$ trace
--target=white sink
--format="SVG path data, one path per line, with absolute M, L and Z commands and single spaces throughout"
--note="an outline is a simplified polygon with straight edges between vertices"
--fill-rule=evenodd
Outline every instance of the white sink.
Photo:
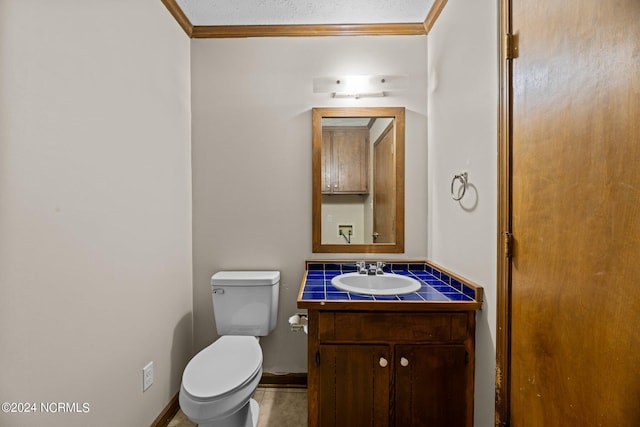
M 417 291 L 421 286 L 420 282 L 412 278 L 406 276 L 390 273 L 386 273 L 382 275 L 366 275 L 355 272 L 340 275 L 335 277 L 331 280 L 332 285 L 342 290 L 355 293 L 371 295 L 399 295 L 412 293 Z

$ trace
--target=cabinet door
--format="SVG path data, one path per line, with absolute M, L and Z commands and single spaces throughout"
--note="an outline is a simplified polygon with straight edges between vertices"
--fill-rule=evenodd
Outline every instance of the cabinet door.
M 342 131 L 340 130 L 333 133 L 332 144 L 333 171 L 334 193 L 368 193 L 369 172 L 368 163 L 368 136 L 363 130 L 348 130 Z
M 319 366 L 320 375 L 319 388 L 319 426 L 346 427 L 389 426 L 389 386 L 391 365 L 389 347 L 385 345 L 320 345 Z
M 395 426 L 461 427 L 466 426 L 469 419 L 467 412 L 469 408 L 465 399 L 467 383 L 467 358 L 464 346 L 424 345 L 397 345 L 395 351 L 395 365 L 396 373 L 395 396 L 396 403 Z
M 322 193 L 326 193 L 328 194 L 332 192 L 332 166 L 331 168 L 332 160 L 332 132 L 327 131 L 323 131 L 322 136 Z
M 322 192 L 326 194 L 367 194 L 369 190 L 369 129 L 353 128 L 323 129 L 322 154 Z

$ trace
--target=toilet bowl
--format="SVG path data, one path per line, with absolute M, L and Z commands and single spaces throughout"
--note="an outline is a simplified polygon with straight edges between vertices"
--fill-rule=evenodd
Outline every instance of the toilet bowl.
M 258 419 L 258 405 L 251 397 L 260 381 L 262 372 L 262 353 L 257 338 L 249 336 L 222 336 L 215 342 L 198 353 L 187 365 L 184 372 L 179 398 L 180 407 L 189 418 L 201 427 L 255 427 Z

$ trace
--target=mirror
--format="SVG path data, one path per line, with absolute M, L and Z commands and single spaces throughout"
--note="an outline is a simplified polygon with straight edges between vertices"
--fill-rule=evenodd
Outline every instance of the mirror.
M 405 109 L 400 107 L 312 108 L 312 169 L 313 253 L 404 253 L 404 158 L 405 136 Z

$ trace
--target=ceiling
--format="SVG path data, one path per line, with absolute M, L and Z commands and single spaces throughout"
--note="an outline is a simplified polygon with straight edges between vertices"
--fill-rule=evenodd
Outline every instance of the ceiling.
M 362 24 L 399 23 L 416 23 L 423 22 L 435 0 L 270 0 L 175 0 L 193 26 L 281 25 Z
M 428 33 L 447 1 L 448 0 L 161 0 L 188 35 L 193 38 L 232 37 L 299 36 L 351 35 L 423 35 Z

